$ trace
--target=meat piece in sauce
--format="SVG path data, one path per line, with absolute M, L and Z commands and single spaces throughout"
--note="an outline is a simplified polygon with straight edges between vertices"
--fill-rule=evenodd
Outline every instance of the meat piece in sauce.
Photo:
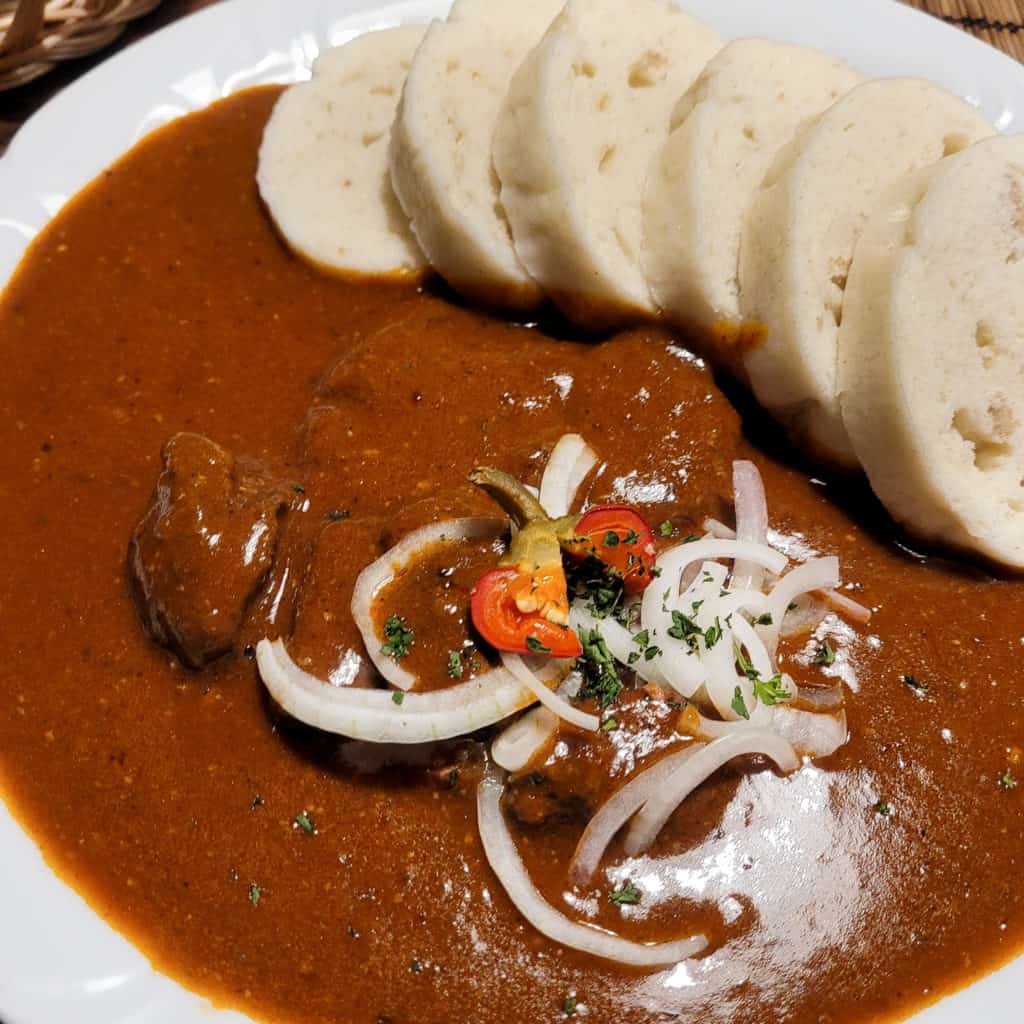
M 240 459 L 200 434 L 179 433 L 170 439 L 163 450 L 163 467 L 149 508 L 133 533 L 128 551 L 128 570 L 134 596 L 144 623 L 155 641 L 171 650 L 189 667 L 197 669 L 231 650 L 249 605 L 273 563 L 282 517 L 287 505 L 288 489 L 257 464 Z
M 339 686 L 372 686 L 377 678 L 371 662 L 366 657 L 361 636 L 350 611 L 354 583 L 360 572 L 383 552 L 379 542 L 383 521 L 377 518 L 346 518 L 329 521 L 321 530 L 303 576 L 296 605 L 294 625 L 289 646 L 290 653 L 304 669 Z

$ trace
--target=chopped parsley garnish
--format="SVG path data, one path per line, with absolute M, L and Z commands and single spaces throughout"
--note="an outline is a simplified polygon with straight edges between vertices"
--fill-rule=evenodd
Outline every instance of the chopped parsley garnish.
M 881 800 L 874 805 L 874 809 L 877 815 L 881 817 L 890 817 L 892 814 L 892 807 L 888 802 Z
M 386 641 L 381 648 L 382 653 L 398 661 L 407 655 L 414 641 L 414 632 L 408 625 L 404 617 L 397 615 L 391 615 L 384 624 L 384 633 Z
M 306 810 L 303 810 L 300 814 L 296 815 L 293 822 L 294 826 L 300 829 L 306 834 L 312 835 L 316 832 L 315 822 L 311 819 Z
M 925 695 L 928 691 L 928 685 L 920 681 L 913 675 L 909 674 L 905 674 L 902 678 L 903 683 L 910 689 L 919 695 Z
M 697 541 L 701 539 L 699 535 L 693 534 L 688 534 L 684 539 L 683 543 L 692 543 Z
M 672 610 L 671 614 L 673 622 L 672 626 L 668 628 L 667 632 L 670 637 L 686 642 L 691 649 L 696 649 L 697 637 L 705 635 L 698 625 L 690 618 L 677 610 Z
M 339 510 L 335 509 L 327 512 L 327 519 L 333 522 L 336 522 L 346 520 L 350 517 L 350 513 L 346 510 Z
M 623 539 L 623 543 L 628 546 L 634 546 L 640 541 L 640 535 L 634 530 L 630 529 Z
M 576 1016 L 577 1006 L 577 996 L 569 994 L 565 998 L 562 1005 L 562 1011 L 566 1017 L 570 1018 Z
M 778 673 L 768 680 L 757 678 L 753 679 L 753 688 L 755 697 L 765 705 L 773 706 L 790 698 L 792 694 L 784 689 L 781 674 Z
M 255 908 L 259 905 L 262 895 L 262 890 L 259 884 L 255 882 L 251 882 L 249 886 L 248 893 L 250 902 Z
M 712 648 L 722 638 L 723 632 L 721 624 L 718 616 L 716 616 L 714 624 L 707 629 L 704 633 L 705 644 L 708 649 Z
M 1011 790 L 1017 788 L 1018 784 L 1018 781 L 1008 769 L 1000 779 L 999 782 L 1000 787 L 1006 790 Z
M 305 493 L 305 487 L 299 484 L 293 484 L 292 486 L 294 492 L 301 495 Z
M 605 547 L 610 548 L 617 547 L 620 542 L 620 538 L 617 532 L 610 530 L 605 533 L 603 541 Z
M 658 529 L 660 536 L 666 538 L 671 537 L 674 533 L 674 526 L 671 521 L 666 519 L 660 523 Z
M 397 690 L 392 693 L 391 698 L 393 703 L 397 706 L 401 706 L 404 700 L 405 695 L 403 691 Z
M 580 630 L 579 639 L 584 652 L 577 661 L 576 666 L 583 676 L 583 684 L 578 692 L 581 699 L 596 698 L 602 708 L 606 708 L 614 702 L 621 692 L 623 685 L 616 671 L 614 661 L 603 638 L 598 630 Z
M 625 596 L 622 576 L 597 558 L 589 557 L 576 564 L 570 564 L 567 568 L 567 580 L 570 599 L 584 603 L 599 621 L 611 616 L 625 626 L 625 613 L 621 605 Z
M 464 669 L 461 652 L 452 649 L 448 654 L 448 675 L 454 679 L 461 679 L 464 673 Z
M 740 687 L 737 685 L 735 688 L 734 695 L 731 704 L 733 711 L 743 719 L 749 720 L 750 714 Z
M 609 899 L 611 903 L 617 906 L 630 905 L 634 905 L 640 902 L 641 893 L 631 882 L 627 881 L 625 885 L 609 894 Z
M 754 697 L 769 706 L 773 706 L 782 701 L 789 699 L 793 695 L 783 688 L 781 673 L 777 673 L 768 680 L 763 680 L 745 654 L 739 644 L 734 643 L 734 651 L 736 663 L 742 672 L 752 681 Z
M 830 666 L 835 662 L 836 654 L 829 641 L 826 638 L 817 649 L 814 658 L 814 664 L 821 666 Z
M 535 637 L 531 635 L 526 638 L 526 644 L 530 651 L 539 654 L 546 654 L 551 652 L 551 648 L 545 645 Z
M 771 613 L 764 613 L 755 620 L 755 625 L 770 626 L 773 624 L 773 619 Z
M 649 661 L 656 657 L 660 656 L 662 652 L 658 646 L 654 645 L 650 645 L 643 651 L 644 659 Z
M 612 716 L 605 719 L 601 724 L 600 728 L 604 731 L 609 732 L 617 730 L 619 726 L 618 720 L 613 716 Z
M 649 644 L 650 638 L 649 631 L 645 629 L 638 632 L 632 636 L 632 641 L 643 650 L 646 649 Z

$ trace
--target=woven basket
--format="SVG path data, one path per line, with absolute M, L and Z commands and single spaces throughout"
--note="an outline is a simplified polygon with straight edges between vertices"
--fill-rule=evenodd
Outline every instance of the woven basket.
M 12 88 L 42 75 L 60 61 L 88 55 L 111 43 L 124 29 L 127 22 L 156 8 L 162 0 L 0 0 L 0 90 Z

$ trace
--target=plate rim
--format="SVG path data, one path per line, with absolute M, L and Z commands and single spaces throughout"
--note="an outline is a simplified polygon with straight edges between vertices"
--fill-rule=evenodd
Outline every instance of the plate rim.
M 232 91 L 246 84 L 297 80 L 320 42 L 337 43 L 345 33 L 443 14 L 448 0 L 401 0 L 389 3 L 358 0 L 226 0 L 185 16 L 115 53 L 60 91 L 20 127 L 0 161 L 0 290 L 4 287 L 32 236 L 82 187 L 146 131 L 218 98 L 217 87 Z M 50 867 L 28 831 L 13 816 L 0 796 L 0 907 L 14 909 L 0 915 L 0 960 L 24 974 L 0 979 L 0 1015 L 7 1024 L 62 1024 L 72 1011 L 78 1024 L 115 1024 L 129 1021 L 159 1024 L 253 1024 L 250 1018 L 236 1011 L 219 1009 L 157 970 Z M 881 61 L 895 56 L 893 44 L 910 36 L 917 47 L 909 63 L 953 49 L 986 70 L 979 100 L 1001 128 L 1024 129 L 1024 67 L 1007 54 L 945 22 L 894 0 L 859 0 L 855 6 L 839 0 L 776 0 L 772 17 L 802 19 L 803 26 L 876 19 L 899 30 L 874 41 Z M 265 27 L 238 46 L 256 61 L 238 75 L 196 83 L 194 96 L 170 93 L 163 108 L 133 124 L 121 119 L 97 143 L 75 155 L 58 135 L 72 125 L 72 146 L 89 127 L 79 109 L 132 75 L 147 74 L 150 59 L 156 65 L 201 33 L 238 32 L 238 20 L 258 13 Z M 984 1019 L 990 1024 L 1009 1024 L 1020 1017 L 1015 1005 L 1024 986 L 1024 948 L 1003 965 L 909 1019 L 908 1024 L 955 1024 L 964 1019 Z M 713 22 L 727 21 L 733 13 L 755 7 L 758 0 L 731 0 L 732 9 L 707 12 L 722 0 L 683 0 L 678 4 Z M 263 32 L 280 28 L 295 35 L 289 48 L 268 63 Z M 84 936 L 91 948 L 75 952 L 74 945 L 56 943 L 51 922 L 56 919 L 69 936 Z M 64 148 L 68 161 L 61 168 L 39 167 L 53 152 Z M 115 117 L 126 120 L 139 104 L 121 102 Z M 35 976 L 31 964 L 50 966 L 50 976 Z M 939 83 L 950 87 L 950 76 L 936 74 Z M 296 23 L 304 11 L 311 15 L 302 28 Z M 1004 88 L 1004 110 L 994 110 Z

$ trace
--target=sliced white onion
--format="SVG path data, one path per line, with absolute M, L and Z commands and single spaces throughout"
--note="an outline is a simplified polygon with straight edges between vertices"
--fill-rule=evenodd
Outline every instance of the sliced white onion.
M 479 786 L 477 798 L 478 825 L 487 860 L 515 907 L 532 926 L 551 940 L 575 950 L 625 965 L 640 967 L 657 967 L 685 960 L 702 952 L 707 946 L 707 938 L 700 933 L 678 941 L 649 945 L 629 941 L 600 929 L 570 920 L 549 904 L 534 886 L 517 851 L 500 806 L 504 783 L 503 773 L 489 766 Z
M 702 526 L 706 533 L 710 536 L 717 539 L 736 539 L 736 531 L 719 520 L 709 517 L 704 520 Z
M 835 589 L 830 589 L 822 592 L 821 596 L 828 607 L 854 624 L 863 625 L 868 623 L 872 614 L 871 609 Z
M 736 538 L 741 541 L 759 544 L 767 544 L 768 516 L 767 501 L 762 477 L 755 464 L 745 460 L 736 460 L 733 464 L 733 478 L 736 525 Z M 732 585 L 735 589 L 742 590 L 750 589 L 760 590 L 764 572 L 761 566 L 743 559 L 737 559 L 733 565 Z
M 524 687 L 530 690 L 541 703 L 560 718 L 588 731 L 597 731 L 601 721 L 597 716 L 582 711 L 554 692 L 528 667 L 519 655 L 501 652 L 502 664 L 510 675 Z
M 788 639 L 803 636 L 813 631 L 828 614 L 828 609 L 821 599 L 811 593 L 796 597 L 788 607 L 782 621 L 779 633 L 780 638 Z
M 835 587 L 839 578 L 839 562 L 837 556 L 827 556 L 806 562 L 794 568 L 779 579 L 769 594 L 768 613 L 771 617 L 771 624 L 757 627 L 769 649 L 774 652 L 777 647 L 781 626 L 791 603 L 798 597 L 809 592 Z
M 509 524 L 503 519 L 479 517 L 449 520 L 431 524 L 410 532 L 396 545 L 362 571 L 355 582 L 351 603 L 351 613 L 364 642 L 367 654 L 383 678 L 403 691 L 411 690 L 417 679 L 398 662 L 382 652 L 382 641 L 376 631 L 373 619 L 373 603 L 380 592 L 394 580 L 395 576 L 436 543 L 455 541 L 497 540 L 507 532 Z
M 835 589 L 828 589 L 811 592 L 820 599 L 830 608 L 854 624 L 864 625 L 870 620 L 872 613 L 871 609 Z M 713 537 L 723 539 L 732 539 L 736 537 L 736 531 L 716 519 L 706 518 L 702 524 L 705 531 Z M 784 626 L 783 635 L 787 635 Z
M 773 708 L 772 729 L 787 741 L 801 756 L 814 759 L 830 756 L 846 743 L 849 737 L 848 725 L 845 710 L 812 712 L 782 704 Z
M 536 700 L 534 693 L 519 683 L 503 668 L 497 668 L 466 682 L 436 691 L 417 693 L 335 686 L 304 671 L 291 659 L 282 641 L 262 639 L 257 646 L 256 659 L 261 679 L 274 700 L 292 717 L 326 732 L 371 742 L 420 743 L 461 736 L 502 720 Z
M 590 632 L 596 630 L 602 637 L 612 657 L 621 664 L 633 670 L 638 678 L 660 685 L 666 685 L 666 680 L 659 666 L 662 657 L 652 660 L 646 660 L 640 647 L 634 642 L 632 634 L 616 620 L 610 617 L 598 620 L 582 602 L 575 602 L 570 609 L 570 625 L 578 635 L 585 631 Z M 629 659 L 633 652 L 641 656 L 630 666 Z
M 617 833 L 640 808 L 655 796 L 666 778 L 680 767 L 683 762 L 703 747 L 704 743 L 695 743 L 673 757 L 666 757 L 636 775 L 616 791 L 598 810 L 590 820 L 575 850 L 570 867 L 570 878 L 575 884 L 586 885 L 594 876 L 609 845 Z
M 841 707 L 837 710 L 808 711 L 786 703 L 771 707 L 770 730 L 791 745 L 801 757 L 812 759 L 830 756 L 849 739 L 846 716 Z M 676 729 L 700 741 L 706 742 L 751 732 L 752 728 L 746 721 L 723 722 L 703 716 L 692 705 L 682 712 Z
M 559 439 L 551 453 L 540 482 L 539 500 L 546 513 L 553 519 L 562 518 L 569 513 L 578 488 L 597 462 L 597 455 L 578 434 L 566 434 Z
M 790 744 L 775 733 L 764 729 L 748 728 L 715 740 L 692 755 L 687 748 L 664 759 L 673 763 L 678 768 L 664 777 L 658 790 L 633 819 L 625 839 L 625 851 L 630 856 L 636 856 L 649 848 L 675 809 L 703 782 L 729 761 L 739 756 L 758 754 L 769 758 L 784 772 L 789 773 L 800 767 L 800 760 Z
M 500 767 L 512 772 L 519 772 L 536 759 L 558 732 L 558 716 L 544 706 L 531 709 L 505 728 L 494 740 L 491 746 L 491 756 Z
M 706 682 L 707 670 L 686 643 L 668 635 L 673 623 L 672 609 L 687 611 L 678 605 L 682 574 L 691 564 L 711 562 L 718 558 L 740 558 L 760 564 L 774 572 L 780 572 L 788 562 L 784 556 L 765 545 L 756 545 L 733 540 L 705 539 L 678 545 L 659 556 L 660 578 L 645 589 L 641 603 L 641 626 L 649 632 L 664 652 L 660 668 L 669 684 L 685 697 L 690 697 Z

